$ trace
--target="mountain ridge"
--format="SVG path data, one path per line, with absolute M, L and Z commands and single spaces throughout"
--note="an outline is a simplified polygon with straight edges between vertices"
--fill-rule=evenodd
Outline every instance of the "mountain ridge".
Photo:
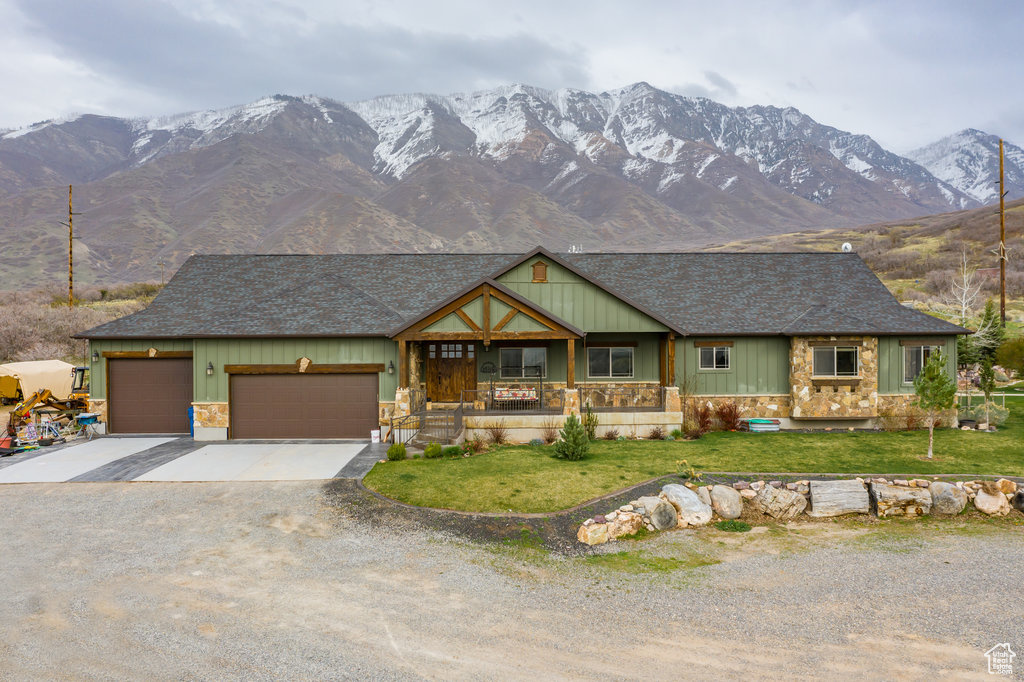
M 325 97 L 276 95 L 224 109 L 146 118 L 121 118 L 92 115 L 41 123 L 0 135 L 0 235 L 13 245 L 0 258 L 0 281 L 13 280 L 32 267 L 51 277 L 60 276 L 66 252 L 66 233 L 59 228 L 61 191 L 75 183 L 76 208 L 86 212 L 77 222 L 76 254 L 88 278 L 106 281 L 153 277 L 160 261 L 175 266 L 192 252 L 343 251 L 519 250 L 543 243 L 555 249 L 576 245 L 604 250 L 686 248 L 796 230 L 844 227 L 978 206 L 979 201 L 918 163 L 883 148 L 870 137 L 823 125 L 793 107 L 728 107 L 709 99 L 679 96 L 641 82 L 599 94 L 576 89 L 549 90 L 516 84 L 472 93 L 391 95 L 347 103 Z M 969 188 L 974 177 L 949 176 Z

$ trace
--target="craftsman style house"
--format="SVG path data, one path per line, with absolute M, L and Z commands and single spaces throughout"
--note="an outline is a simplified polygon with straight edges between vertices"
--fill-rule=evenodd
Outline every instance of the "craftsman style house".
M 868 426 L 885 410 L 908 402 L 914 377 L 930 353 L 941 348 L 954 372 L 956 337 L 967 330 L 900 305 L 855 253 L 552 253 L 540 247 L 527 254 L 278 255 L 192 256 L 147 309 L 79 334 L 90 341 L 94 409 L 102 413 L 110 432 L 193 432 L 197 439 L 256 438 L 363 438 L 409 414 L 456 412 L 470 430 L 497 415 L 509 415 L 511 427 L 525 438 L 544 420 L 592 405 L 606 425 L 679 427 L 684 400 L 736 400 L 744 417 L 778 417 L 784 428 L 831 425 Z

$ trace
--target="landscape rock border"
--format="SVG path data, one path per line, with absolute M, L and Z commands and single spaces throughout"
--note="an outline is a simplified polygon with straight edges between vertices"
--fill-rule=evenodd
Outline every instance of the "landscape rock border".
M 805 515 L 811 518 L 826 518 L 858 514 L 872 514 L 880 518 L 895 517 L 914 518 L 930 514 L 950 515 L 960 513 L 972 502 L 975 509 L 989 516 L 1007 516 L 1014 508 L 1024 513 L 1024 487 L 1009 479 L 957 481 L 953 482 L 918 478 L 857 477 L 850 479 L 801 480 L 785 483 L 780 480 L 735 481 L 730 487 L 720 484 L 670 483 L 663 486 L 659 496 L 642 496 L 604 515 L 597 515 L 584 521 L 577 532 L 578 541 L 587 545 L 596 545 L 633 535 L 643 528 L 650 532 L 707 525 L 714 519 L 735 519 L 742 515 L 744 503 L 748 503 L 760 513 L 780 521 L 789 521 Z M 666 505 L 675 509 L 674 524 Z

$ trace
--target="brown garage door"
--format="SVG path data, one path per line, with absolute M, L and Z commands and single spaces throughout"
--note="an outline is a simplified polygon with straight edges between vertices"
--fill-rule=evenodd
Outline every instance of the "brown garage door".
M 183 358 L 148 359 L 108 359 L 108 388 L 109 428 L 113 433 L 187 433 L 189 429 L 187 413 L 193 399 L 192 358 Z
M 231 438 L 369 438 L 371 430 L 378 428 L 377 406 L 378 390 L 378 374 L 292 374 L 288 375 L 233 375 L 230 379 Z

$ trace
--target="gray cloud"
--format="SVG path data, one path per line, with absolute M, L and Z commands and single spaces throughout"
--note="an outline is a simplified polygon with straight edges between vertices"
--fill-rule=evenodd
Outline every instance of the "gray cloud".
M 59 0 L 23 0 L 19 9 L 31 21 L 38 36 L 51 41 L 55 52 L 134 85 L 164 91 L 168 97 L 192 108 L 243 102 L 271 93 L 315 93 L 347 99 L 359 99 L 392 92 L 455 90 L 515 81 L 551 87 L 588 85 L 581 49 L 565 50 L 524 34 L 484 38 L 436 32 L 416 32 L 393 26 L 362 27 L 336 23 L 319 23 L 309 33 L 280 23 L 247 23 L 238 28 L 195 19 L 164 3 L 115 0 L 99 3 L 64 3 Z

